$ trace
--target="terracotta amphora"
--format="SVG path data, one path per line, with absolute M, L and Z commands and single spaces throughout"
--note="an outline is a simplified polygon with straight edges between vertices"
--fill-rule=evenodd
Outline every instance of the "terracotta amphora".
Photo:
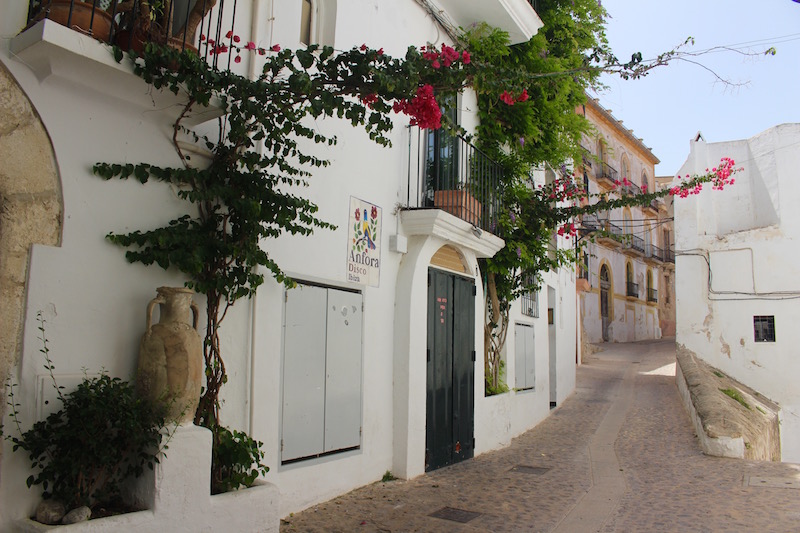
M 168 421 L 176 421 L 181 424 L 192 424 L 201 393 L 203 370 L 202 340 L 197 330 L 198 308 L 192 299 L 193 291 L 187 288 L 159 287 L 156 296 L 147 306 L 146 327 L 140 346 L 137 376 L 137 389 L 143 398 L 166 404 Z M 160 309 L 160 321 L 152 325 L 153 310 L 157 303 Z

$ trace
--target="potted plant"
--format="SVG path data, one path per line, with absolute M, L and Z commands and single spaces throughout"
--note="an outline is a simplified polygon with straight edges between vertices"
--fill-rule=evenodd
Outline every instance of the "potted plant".
M 112 23 L 112 16 L 109 12 L 114 4 L 113 0 L 100 0 L 95 3 L 75 0 L 40 0 L 34 4 L 32 11 L 31 24 L 46 18 L 76 31 L 83 33 L 103 42 L 110 42 Z
M 85 509 L 83 516 L 103 516 L 131 508 L 123 497 L 123 488 L 130 479 L 142 476 L 146 467 L 153 469 L 165 445 L 162 441 L 165 422 L 164 405 L 139 398 L 133 384 L 103 373 L 96 377 L 86 376 L 74 391 L 64 394 L 55 379 L 44 330 L 45 322 L 40 312 L 37 317 L 46 369 L 51 377 L 61 408 L 23 431 L 13 383 L 8 383 L 10 416 L 17 431 L 17 435 L 6 435 L 15 452 L 21 450 L 27 453 L 32 472 L 26 481 L 28 487 L 41 486 L 43 499 L 58 502 L 62 511 L 55 514 L 37 512 L 37 519 L 51 524 L 60 522 L 65 511 Z

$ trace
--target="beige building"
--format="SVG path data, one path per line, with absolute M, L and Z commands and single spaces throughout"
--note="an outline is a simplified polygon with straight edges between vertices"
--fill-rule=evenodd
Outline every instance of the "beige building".
M 673 288 L 674 256 L 672 249 L 672 224 L 667 204 L 661 199 L 647 205 L 621 208 L 584 216 L 581 225 L 581 273 L 578 283 L 582 337 L 587 342 L 627 342 L 675 335 Z M 660 161 L 645 144 L 594 99 L 590 98 L 579 110 L 594 125 L 594 132 L 584 137 L 583 179 L 585 186 L 592 195 L 605 193 L 612 197 L 656 190 L 657 184 L 653 166 Z

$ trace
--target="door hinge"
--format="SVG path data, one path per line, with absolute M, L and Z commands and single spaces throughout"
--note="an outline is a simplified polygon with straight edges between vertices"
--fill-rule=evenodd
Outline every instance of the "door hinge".
M 285 451 L 284 450 L 284 440 L 282 439 L 281 438 L 280 447 L 281 452 Z
M 472 441 L 472 447 L 474 451 L 475 448 L 475 438 L 473 438 Z
M 477 294 L 477 290 L 476 285 L 473 284 L 472 291 L 473 296 L 476 296 Z
M 428 349 L 426 350 L 427 354 L 427 362 L 430 362 L 431 360 L 431 353 L 430 349 Z
M 471 354 L 472 362 L 475 362 L 476 360 L 476 351 L 474 350 L 472 350 Z

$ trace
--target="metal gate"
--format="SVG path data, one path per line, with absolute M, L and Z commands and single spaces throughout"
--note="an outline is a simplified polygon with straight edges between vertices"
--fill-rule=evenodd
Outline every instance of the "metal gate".
M 609 341 L 609 336 L 610 317 L 609 308 L 609 293 L 611 286 L 608 270 L 606 265 L 603 265 L 600 272 L 600 311 L 602 323 L 602 337 L 603 341 Z
M 426 418 L 426 441 L 425 470 L 429 471 L 473 457 L 474 453 L 474 420 L 475 302 L 475 286 L 473 280 L 434 269 L 429 269 L 428 280 L 427 383 Z

